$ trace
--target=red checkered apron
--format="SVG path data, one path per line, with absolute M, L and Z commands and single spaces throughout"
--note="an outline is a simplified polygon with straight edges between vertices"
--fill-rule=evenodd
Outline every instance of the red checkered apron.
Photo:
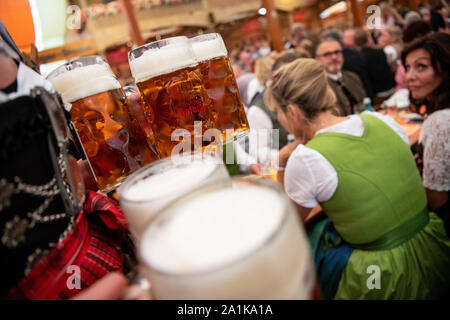
M 115 271 L 122 271 L 123 263 L 123 254 L 121 246 L 124 233 L 128 232 L 128 226 L 124 215 L 117 202 L 97 193 L 89 191 L 84 209 L 78 216 L 72 231 L 37 264 L 26 277 L 20 280 L 17 285 L 8 292 L 5 299 L 22 299 L 43 300 L 68 299 L 79 293 L 110 272 Z M 79 271 L 79 281 L 75 280 L 74 275 Z

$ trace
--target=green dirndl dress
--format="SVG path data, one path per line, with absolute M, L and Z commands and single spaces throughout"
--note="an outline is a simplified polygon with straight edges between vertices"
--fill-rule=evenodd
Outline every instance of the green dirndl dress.
M 424 189 L 410 149 L 396 133 L 382 121 L 372 116 L 363 114 L 364 132 L 362 137 L 355 137 L 350 135 L 337 133 L 320 133 L 306 145 L 321 153 L 336 170 L 338 177 L 338 186 L 332 198 L 320 204 L 329 218 L 316 224 L 308 231 L 323 296 L 329 299 L 433 299 L 442 298 L 449 294 L 450 282 L 450 240 L 446 234 L 443 222 L 437 215 L 426 209 L 427 202 Z

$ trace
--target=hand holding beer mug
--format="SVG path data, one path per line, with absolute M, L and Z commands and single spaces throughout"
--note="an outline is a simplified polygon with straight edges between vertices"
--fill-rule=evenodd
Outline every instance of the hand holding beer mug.
M 194 191 L 198 188 L 206 185 L 225 186 L 231 186 L 231 181 L 226 168 L 220 155 L 198 152 L 200 153 L 186 153 L 157 161 L 129 176 L 118 190 L 120 203 L 127 218 L 130 229 L 134 239 L 137 244 L 146 226 L 159 211 L 177 198 Z
M 164 209 L 153 219 L 144 232 L 138 247 L 139 257 L 152 288 L 152 296 L 157 299 L 312 299 L 315 282 L 315 276 L 309 244 L 295 209 L 283 191 L 275 183 L 261 179 L 257 181 L 244 181 L 231 187 L 217 188 L 206 187 L 179 199 Z
M 106 192 L 114 189 L 128 174 L 153 161 L 159 159 L 150 144 L 146 135 L 127 105 L 125 95 L 119 83 L 112 72 L 108 64 L 99 56 L 89 56 L 73 60 L 61 66 L 51 73 L 48 78 L 56 90 L 61 94 L 64 101 L 72 104 L 70 111 L 72 119 L 96 178 L 99 189 Z
M 174 133 L 181 130 L 190 140 L 195 136 L 194 128 L 195 122 L 201 123 L 201 129 L 198 135 L 204 136 L 205 131 L 214 128 L 213 123 L 214 119 L 208 98 L 206 94 L 198 64 L 188 38 L 184 37 L 174 37 L 150 43 L 135 49 L 129 53 L 130 68 L 141 93 L 143 102 L 143 106 L 147 121 L 151 124 L 155 138 L 155 142 L 159 155 L 163 158 L 170 156 L 175 147 L 179 142 L 172 138 Z M 213 141 L 201 141 L 199 146 L 194 146 L 194 150 L 210 144 Z
M 219 33 L 211 33 L 194 37 L 190 39 L 196 58 L 199 63 L 203 81 L 208 96 L 211 100 L 211 107 L 213 111 L 215 128 L 222 132 L 224 143 L 228 143 L 247 134 L 249 129 L 249 125 L 234 74 L 228 57 L 228 53 L 222 38 Z M 227 128 L 231 132 L 230 136 L 226 136 Z

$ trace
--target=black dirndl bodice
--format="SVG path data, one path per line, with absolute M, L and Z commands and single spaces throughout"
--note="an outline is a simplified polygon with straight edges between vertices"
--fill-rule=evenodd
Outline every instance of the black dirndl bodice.
M 70 232 L 71 228 L 80 209 L 84 192 L 79 176 L 73 172 L 77 162 L 70 155 L 70 145 L 67 114 L 64 110 L 59 96 L 49 93 L 42 88 L 34 88 L 30 95 L 18 97 L 0 104 L 0 251 L 2 261 L 0 265 L 1 291 L 2 296 L 32 269 L 36 263 Z

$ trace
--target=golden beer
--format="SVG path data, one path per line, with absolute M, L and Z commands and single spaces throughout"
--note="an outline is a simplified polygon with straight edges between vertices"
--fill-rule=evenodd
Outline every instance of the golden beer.
M 154 42 L 138 48 L 129 53 L 130 67 L 142 97 L 144 111 L 147 120 L 151 125 L 155 140 L 156 147 L 161 158 L 169 157 L 180 142 L 179 134 L 176 134 L 179 129 L 186 130 L 191 141 L 190 151 L 200 147 L 204 147 L 215 141 L 203 141 L 203 135 L 206 130 L 214 128 L 214 117 L 211 111 L 210 101 L 203 86 L 201 73 L 188 39 L 184 37 L 175 37 Z M 201 135 L 200 140 L 194 139 L 194 134 Z M 199 128 L 195 129 L 196 122 L 198 122 Z
M 228 57 L 226 48 L 220 35 L 216 33 L 211 33 L 191 38 L 190 40 L 199 63 L 203 81 L 208 97 L 211 101 L 213 111 L 215 127 L 222 132 L 224 141 L 229 142 L 247 133 L 249 129 L 249 125 L 241 99 L 236 80 Z M 227 129 L 232 131 L 232 137 L 226 137 L 225 133 Z
M 208 99 L 206 98 L 204 89 L 198 67 L 189 67 L 180 70 L 157 76 L 141 83 L 137 84 L 141 92 L 143 103 L 144 113 L 151 123 L 158 152 L 162 158 L 170 156 L 173 149 L 179 142 L 177 141 L 172 141 L 172 133 L 178 129 L 185 129 L 191 133 L 191 140 L 194 140 L 194 125 L 195 121 L 201 121 L 201 132 L 203 136 L 205 131 L 213 127 L 213 117 Z M 192 152 L 195 141 L 191 141 Z M 210 144 L 208 140 L 205 144 Z
M 146 141 L 146 136 L 128 110 L 124 95 L 121 89 L 116 89 L 78 100 L 72 104 L 71 116 L 97 179 L 98 187 L 103 190 L 108 186 L 117 183 L 129 173 L 141 167 L 158 159 L 156 155 Z
M 56 70 L 48 77 L 54 86 L 61 94 L 64 100 L 72 104 L 70 111 L 71 117 L 84 148 L 90 164 L 96 178 L 99 189 L 103 191 L 109 191 L 113 189 L 129 174 L 145 165 L 159 159 L 151 146 L 151 142 L 129 108 L 125 94 L 106 63 L 99 57 L 86 57 L 72 61 Z M 72 69 L 69 65 L 78 67 Z

